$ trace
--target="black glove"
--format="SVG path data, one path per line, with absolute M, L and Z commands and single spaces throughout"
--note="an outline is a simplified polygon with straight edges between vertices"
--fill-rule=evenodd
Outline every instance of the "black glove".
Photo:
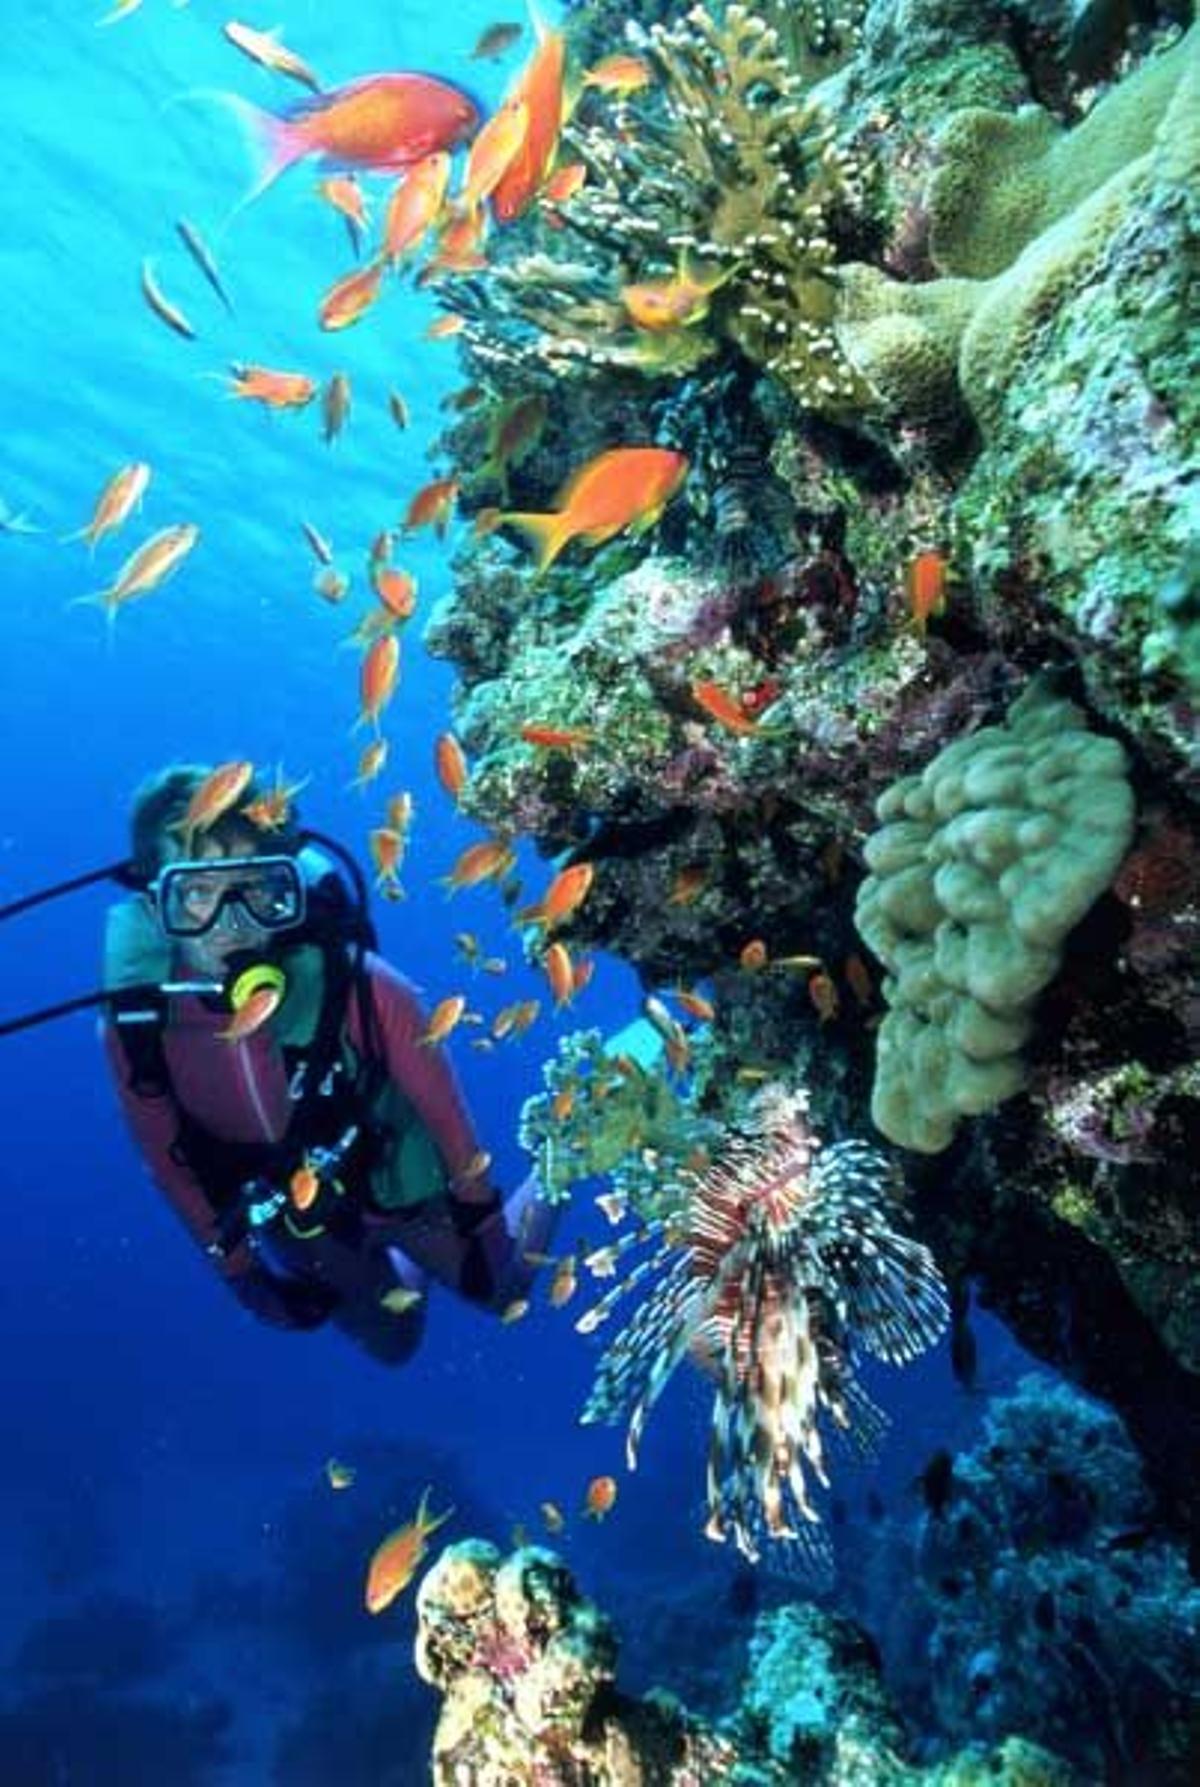
M 448 1201 L 452 1221 L 457 1234 L 466 1242 L 459 1281 L 459 1291 L 468 1300 L 483 1304 L 489 1303 L 495 1295 L 496 1286 L 478 1230 L 503 1208 L 499 1194 L 493 1192 L 487 1200 L 465 1201 L 451 1195 Z
M 278 1277 L 259 1264 L 231 1281 L 231 1286 L 242 1305 L 259 1319 L 275 1327 L 293 1330 L 310 1330 L 322 1325 L 332 1314 L 338 1300 L 336 1294 L 328 1287 L 316 1281 Z

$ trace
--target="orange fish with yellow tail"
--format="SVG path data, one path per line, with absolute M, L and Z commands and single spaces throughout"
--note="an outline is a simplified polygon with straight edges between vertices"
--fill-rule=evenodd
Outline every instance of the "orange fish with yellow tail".
M 370 1614 L 377 1614 L 385 1610 L 409 1584 L 424 1557 L 429 1537 L 452 1515 L 453 1508 L 431 1518 L 428 1506 L 431 1491 L 428 1487 L 424 1492 L 413 1520 L 392 1533 L 379 1544 L 370 1560 L 365 1588 L 365 1607 Z
M 506 512 L 501 521 L 524 532 L 535 544 L 539 572 L 549 568 L 567 544 L 578 537 L 588 546 L 598 546 L 628 530 L 641 534 L 655 524 L 688 475 L 688 457 L 672 448 L 626 446 L 605 450 L 574 472 L 559 492 L 549 513 Z
M 565 40 L 562 33 L 542 30 L 534 53 L 517 78 L 508 99 L 513 103 L 526 105 L 527 123 L 523 141 L 491 193 L 491 207 L 497 223 L 506 224 L 522 214 L 535 198 L 554 161 L 565 111 Z

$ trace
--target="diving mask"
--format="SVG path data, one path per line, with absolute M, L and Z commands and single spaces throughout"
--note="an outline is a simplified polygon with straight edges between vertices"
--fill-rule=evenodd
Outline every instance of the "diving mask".
M 283 854 L 171 862 L 163 867 L 149 888 L 164 932 L 172 937 L 193 938 L 208 934 L 226 909 L 238 908 L 264 931 L 282 931 L 302 924 L 306 913 L 305 881 L 295 858 Z

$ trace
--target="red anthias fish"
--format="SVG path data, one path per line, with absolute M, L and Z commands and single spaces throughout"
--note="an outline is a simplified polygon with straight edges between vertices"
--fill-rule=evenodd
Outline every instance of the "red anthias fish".
M 315 155 L 329 168 L 400 172 L 436 152 L 450 149 L 469 138 L 479 125 L 480 111 L 468 93 L 447 81 L 415 72 L 371 74 L 306 100 L 278 116 L 239 98 L 234 103 L 260 140 L 265 163 L 253 191 L 259 194 L 292 164 Z

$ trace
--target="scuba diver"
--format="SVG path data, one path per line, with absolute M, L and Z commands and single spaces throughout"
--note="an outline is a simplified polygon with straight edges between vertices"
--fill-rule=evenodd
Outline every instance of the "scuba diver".
M 261 825 L 248 812 L 270 811 L 252 782 L 234 807 L 189 837 L 185 815 L 211 771 L 182 765 L 161 772 L 139 790 L 132 809 L 132 859 L 19 902 L 2 916 L 107 876 L 129 890 L 108 912 L 103 990 L 0 1027 L 0 1034 L 90 1003 L 104 1007 L 103 1039 L 121 1103 L 135 1142 L 160 1189 L 241 1304 L 267 1323 L 301 1330 L 331 1322 L 374 1358 L 389 1365 L 408 1359 L 421 1338 L 426 1281 L 436 1279 L 476 1305 L 500 1312 L 527 1290 L 534 1271 L 525 1257 L 544 1248 L 552 1216 L 532 1175 L 505 1201 L 495 1188 L 452 1069 L 438 1048 L 421 1042 L 428 1022 L 410 984 L 375 952 L 365 887 L 355 860 L 333 840 L 300 828 L 294 811 Z

